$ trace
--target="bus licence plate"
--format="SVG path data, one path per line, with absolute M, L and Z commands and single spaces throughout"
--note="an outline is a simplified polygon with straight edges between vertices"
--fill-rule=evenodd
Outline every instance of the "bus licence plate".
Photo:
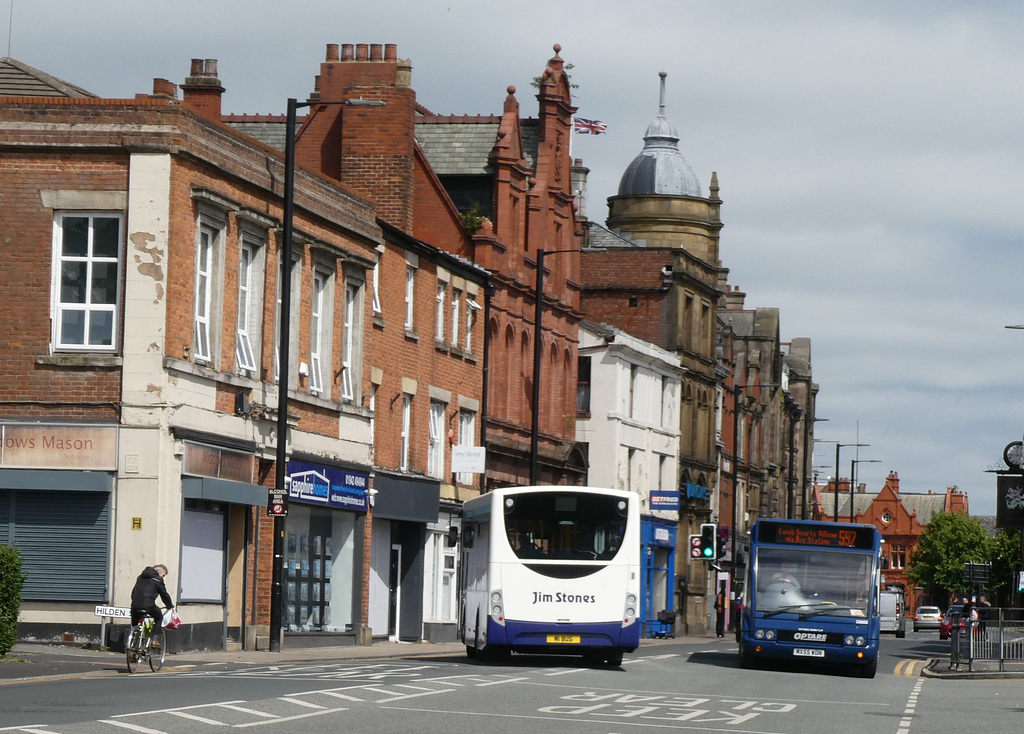
M 547 644 L 579 644 L 581 640 L 579 635 L 547 635 L 546 640 Z
M 821 658 L 825 657 L 825 649 L 805 648 L 795 648 L 793 652 L 794 656 L 812 657 Z

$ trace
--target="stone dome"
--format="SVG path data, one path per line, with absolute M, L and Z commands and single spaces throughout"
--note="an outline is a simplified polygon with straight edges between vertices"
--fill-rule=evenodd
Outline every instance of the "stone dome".
M 679 137 L 675 128 L 664 113 L 665 72 L 661 72 L 661 97 L 658 117 L 648 126 L 644 139 L 644 148 L 627 167 L 620 181 L 618 192 L 620 196 L 632 196 L 656 194 L 702 197 L 701 185 L 694 172 L 678 148 Z

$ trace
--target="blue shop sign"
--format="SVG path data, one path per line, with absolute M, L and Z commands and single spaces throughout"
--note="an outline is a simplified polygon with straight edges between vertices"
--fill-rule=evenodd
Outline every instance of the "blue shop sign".
M 369 476 L 365 474 L 290 460 L 288 464 L 289 500 L 340 509 L 366 511 L 368 507 L 368 494 Z
M 678 511 L 681 507 L 681 495 L 679 491 L 675 490 L 651 490 L 649 502 L 651 510 L 659 510 Z
M 704 486 L 691 483 L 686 483 L 686 495 L 688 499 L 707 499 L 708 488 Z

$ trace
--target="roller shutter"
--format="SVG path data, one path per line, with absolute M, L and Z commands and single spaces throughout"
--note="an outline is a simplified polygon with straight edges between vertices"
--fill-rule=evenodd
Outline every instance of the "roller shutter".
M 110 514 L 108 493 L 45 491 L 0 491 L 0 538 L 20 551 L 26 576 L 23 591 L 23 600 L 72 601 L 102 602 L 107 600 Z

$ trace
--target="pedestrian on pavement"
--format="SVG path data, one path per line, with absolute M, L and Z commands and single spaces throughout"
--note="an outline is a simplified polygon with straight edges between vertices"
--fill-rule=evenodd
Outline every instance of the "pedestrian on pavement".
M 174 603 L 165 586 L 164 578 L 168 572 L 165 565 L 158 564 L 153 566 L 145 568 L 138 577 L 131 594 L 131 620 L 133 625 L 138 624 L 148 615 L 154 620 L 157 626 L 162 625 L 163 612 L 156 603 L 158 596 L 168 609 L 174 608 Z
M 725 583 L 721 582 L 715 601 L 716 623 L 716 633 L 718 638 L 724 638 L 725 616 L 726 606 L 728 601 L 725 589 Z

